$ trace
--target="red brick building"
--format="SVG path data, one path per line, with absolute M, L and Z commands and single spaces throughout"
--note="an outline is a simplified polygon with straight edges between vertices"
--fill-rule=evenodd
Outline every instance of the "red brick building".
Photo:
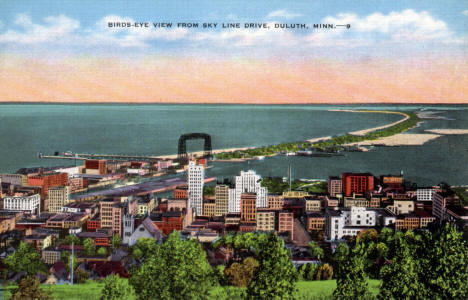
M 374 188 L 374 178 L 372 174 L 368 173 L 342 173 L 342 186 L 343 194 L 348 197 L 354 194 L 364 194 L 373 190 Z
M 86 173 L 96 173 L 102 175 L 107 174 L 107 161 L 105 160 L 95 160 L 89 159 L 85 161 L 85 165 Z
M 188 199 L 188 187 L 186 186 L 180 186 L 174 189 L 174 198 L 177 199 Z
M 278 233 L 289 232 L 291 240 L 293 239 L 294 223 L 294 215 L 292 212 L 288 212 L 284 211 L 285 212 L 279 212 L 278 217 Z
M 27 179 L 29 186 L 36 186 L 41 187 L 41 200 L 42 198 L 41 209 L 45 212 L 48 208 L 47 202 L 46 200 L 48 195 L 48 191 L 50 187 L 64 186 L 68 186 L 68 173 L 51 173 L 49 174 L 43 174 L 29 175 Z
M 102 246 L 106 247 L 110 245 L 111 241 L 112 235 L 113 234 L 111 229 L 101 229 L 94 232 L 83 232 L 78 234 L 79 238 L 84 239 L 89 238 L 93 240 L 96 247 L 100 247 Z
M 86 223 L 86 231 L 92 232 L 97 230 L 100 229 L 100 220 L 99 218 L 95 218 L 95 219 L 88 220 Z
M 168 212 L 158 213 L 150 215 L 151 220 L 155 226 L 167 236 L 175 230 L 180 232 L 183 228 L 184 217 L 181 211 L 174 211 L 172 212 Z
M 240 198 L 241 204 L 241 222 L 256 222 L 256 194 L 254 193 L 242 193 Z
M 239 231 L 242 232 L 252 232 L 256 230 L 256 223 L 254 222 L 244 222 L 239 224 Z

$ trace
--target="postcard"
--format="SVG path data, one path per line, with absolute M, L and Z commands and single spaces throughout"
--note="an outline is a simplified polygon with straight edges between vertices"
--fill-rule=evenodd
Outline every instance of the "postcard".
M 13 299 L 32 298 L 135 299 L 209 298 L 292 299 L 383 297 L 466 297 L 467 262 L 447 248 L 467 255 L 466 228 L 468 197 L 468 79 L 467 42 L 468 6 L 462 1 L 256 1 L 160 0 L 110 1 L 22 0 L 0 2 L 0 257 L 2 269 L 2 295 Z M 431 258 L 444 266 L 446 259 L 460 262 L 446 273 L 428 266 L 427 277 L 419 269 Z M 429 251 L 425 257 L 418 247 L 440 249 L 447 257 Z M 412 271 L 403 276 L 399 267 L 413 264 Z M 346 272 L 353 272 L 357 284 L 347 282 Z M 460 282 L 450 274 L 462 272 Z M 440 280 L 450 283 L 435 287 Z

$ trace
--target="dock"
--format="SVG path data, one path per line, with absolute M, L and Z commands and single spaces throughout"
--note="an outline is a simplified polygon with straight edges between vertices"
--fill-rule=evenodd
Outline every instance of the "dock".
M 155 156 L 133 155 L 107 154 L 92 154 L 78 153 L 71 155 L 44 155 L 40 153 L 37 157 L 47 159 L 59 159 L 76 160 L 99 159 L 125 160 L 145 160 L 154 161 L 168 159 L 173 159 L 175 155 L 159 156 Z

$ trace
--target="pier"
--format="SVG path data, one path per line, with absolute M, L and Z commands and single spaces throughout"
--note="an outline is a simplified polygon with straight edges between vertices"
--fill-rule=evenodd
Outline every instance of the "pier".
M 78 153 L 71 155 L 44 155 L 40 153 L 37 157 L 47 159 L 60 159 L 75 160 L 98 159 L 103 159 L 126 160 L 145 160 L 154 161 L 168 159 L 173 159 L 175 155 L 159 156 L 130 155 L 110 154 L 92 154 Z

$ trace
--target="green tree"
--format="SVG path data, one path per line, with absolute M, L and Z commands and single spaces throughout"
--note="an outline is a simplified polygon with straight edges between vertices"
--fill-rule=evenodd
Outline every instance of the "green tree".
M 93 256 L 95 253 L 95 248 L 94 241 L 92 239 L 88 238 L 84 240 L 83 245 L 83 250 L 84 248 L 85 255 L 89 256 Z
M 243 264 L 238 263 L 234 263 L 227 269 L 225 271 L 226 276 L 229 278 L 229 282 L 234 286 L 243 287 L 247 286 L 251 281 L 254 275 L 254 271 L 259 266 L 258 262 L 255 258 L 251 257 L 247 257 L 242 263 Z
M 323 250 L 315 241 L 311 241 L 308 245 L 310 249 L 311 256 L 320 259 L 323 255 Z
M 301 266 L 299 270 L 299 279 L 304 280 L 309 280 L 307 281 L 315 280 L 315 275 L 317 271 L 318 267 L 318 265 L 314 263 L 309 263 Z
M 32 276 L 28 276 L 20 281 L 18 288 L 12 291 L 12 295 L 11 299 L 15 300 L 32 299 L 44 300 L 49 299 L 49 294 L 41 289 L 39 282 L 36 278 Z
M 143 253 L 141 249 L 139 248 L 136 248 L 132 249 L 132 251 L 131 256 L 137 260 L 139 260 L 143 257 Z
M 102 256 L 107 256 L 107 252 L 106 248 L 102 247 L 100 247 L 97 251 L 97 255 Z
M 338 265 L 338 269 L 336 273 L 337 282 L 337 286 L 333 293 L 334 299 L 361 299 L 370 293 L 368 291 L 367 276 L 364 269 L 364 263 L 365 255 L 363 247 L 359 244 L 350 251 L 346 258 L 341 261 Z
M 292 299 L 295 288 L 295 283 L 298 277 L 297 271 L 291 261 L 289 251 L 283 247 L 283 241 L 277 237 L 274 233 L 259 235 L 256 251 L 256 257 L 259 263 L 259 267 L 257 268 L 253 279 L 247 288 L 247 296 L 251 299 Z M 266 238 L 261 238 L 262 235 Z
M 226 270 L 224 265 L 217 265 L 214 269 L 213 271 L 217 280 L 220 285 L 224 286 L 228 284 L 227 278 L 226 278 L 225 274 L 225 270 Z
M 61 254 L 61 259 L 63 263 L 64 263 L 66 267 L 68 272 L 70 272 L 70 263 L 71 263 L 70 259 L 71 253 L 68 251 L 63 251 Z M 74 254 L 73 265 L 73 269 L 75 270 L 77 266 L 77 259 L 76 254 Z
M 382 267 L 380 276 L 382 280 L 382 284 L 378 296 L 379 299 L 424 299 L 425 292 L 424 287 L 420 282 L 418 276 L 418 267 L 413 254 L 403 235 L 395 235 L 395 241 L 393 246 L 395 247 L 395 255 L 390 265 Z
M 132 286 L 129 284 L 127 279 L 121 278 L 117 275 L 113 274 L 109 276 L 104 280 L 104 286 L 101 292 L 100 300 L 119 300 L 136 299 L 135 292 Z
M 73 241 L 74 245 L 78 245 L 80 244 L 80 240 L 77 236 L 70 234 L 66 236 L 64 240 L 63 239 L 64 244 L 69 245 L 73 244 L 72 243 Z
M 212 186 L 204 186 L 203 189 L 203 195 L 206 196 L 214 196 L 214 189 L 216 189 Z
M 333 274 L 333 267 L 326 263 L 319 266 L 316 272 L 315 279 L 318 280 L 328 280 L 332 278 Z
M 138 293 L 138 297 L 142 299 L 204 299 L 206 298 L 214 280 L 214 275 L 210 266 L 206 258 L 206 254 L 199 244 L 197 240 L 182 240 L 177 232 L 172 232 L 162 246 L 157 245 L 139 268 L 132 269 L 130 283 Z
M 35 250 L 33 246 L 25 242 L 21 242 L 17 250 L 12 254 L 7 257 L 4 261 L 6 267 L 9 272 L 25 272 L 29 275 L 35 275 L 39 272 L 46 272 L 46 267 L 41 260 L 39 253 Z
M 90 273 L 86 271 L 79 269 L 75 271 L 75 277 L 78 283 L 80 284 L 84 284 L 89 279 L 90 275 Z
M 120 236 L 115 234 L 116 235 L 113 235 L 111 242 L 112 246 L 112 250 L 113 249 L 120 247 L 122 244 L 122 242 Z
M 135 259 L 139 259 L 148 257 L 156 253 L 158 249 L 158 246 L 155 240 L 156 239 L 148 238 L 139 238 L 136 243 L 132 248 L 132 255 Z
M 462 238 L 463 233 L 457 231 L 453 225 L 449 224 L 445 224 L 442 228 L 434 233 L 431 246 L 427 248 L 427 260 L 422 260 L 425 267 L 421 268 L 421 279 L 424 283 L 428 291 L 431 298 L 436 299 L 468 299 L 468 247 L 467 242 Z

